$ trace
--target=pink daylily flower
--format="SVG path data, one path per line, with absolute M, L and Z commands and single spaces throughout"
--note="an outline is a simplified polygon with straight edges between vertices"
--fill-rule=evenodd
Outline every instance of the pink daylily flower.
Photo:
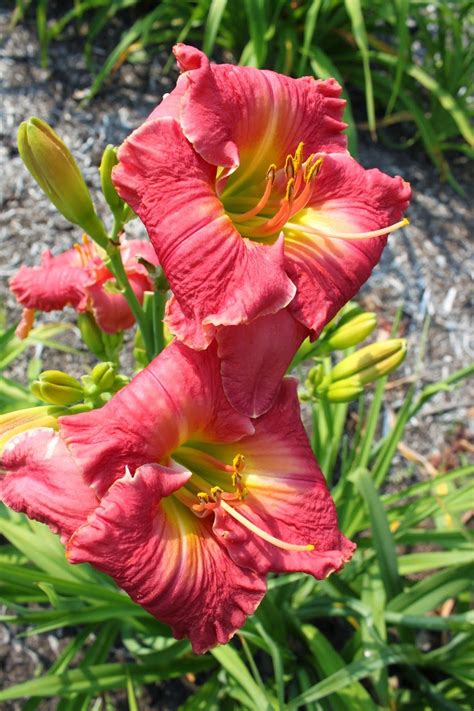
M 25 307 L 22 319 L 16 333 L 21 339 L 26 337 L 33 324 L 35 310 L 48 312 L 63 309 L 67 304 L 79 312 L 91 311 L 101 329 L 107 333 L 114 333 L 130 327 L 134 324 L 134 318 L 125 298 L 116 288 L 114 276 L 104 263 L 105 253 L 85 235 L 82 244 L 78 244 L 55 257 L 48 250 L 42 254 L 40 266 L 30 267 L 23 266 L 10 280 L 10 287 L 20 304 Z M 153 289 L 153 285 L 144 266 L 136 260 L 139 255 L 153 264 L 157 264 L 157 257 L 150 243 L 139 240 L 123 240 L 120 247 L 125 269 L 131 285 L 141 303 L 145 291 Z
M 356 547 L 339 532 L 335 508 L 301 423 L 295 380 L 284 380 L 276 402 L 266 414 L 254 421 L 234 411 L 223 393 L 215 344 L 204 352 L 192 351 L 176 340 L 100 410 L 59 418 L 59 432 L 43 426 L 12 437 L 5 446 L 0 471 L 0 499 L 9 506 L 47 524 L 61 536 L 71 563 L 89 562 L 112 577 L 138 603 L 156 617 L 170 625 L 176 638 L 189 637 L 196 653 L 227 642 L 259 604 L 265 592 L 267 572 L 303 571 L 322 579 L 343 566 Z
M 199 49 L 179 44 L 173 49 L 182 73 L 175 88 L 119 149 L 119 164 L 114 168 L 113 179 L 119 193 L 143 220 L 174 294 L 167 308 L 167 322 L 174 335 L 194 349 L 205 349 L 223 327 L 237 327 L 255 322 L 267 329 L 263 316 L 274 315 L 286 308 L 289 315 L 282 318 L 287 328 L 298 333 L 292 345 L 295 349 L 308 333 L 315 339 L 323 327 L 360 288 L 380 258 L 389 233 L 406 223 L 402 218 L 411 196 L 410 186 L 399 177 L 392 178 L 377 170 L 365 170 L 347 153 L 341 86 L 334 80 L 294 79 L 265 70 L 229 65 L 212 65 Z M 255 337 L 265 349 L 265 358 L 249 356 L 246 339 L 239 338 L 232 353 L 233 363 L 244 363 L 249 387 L 233 389 L 231 383 L 242 377 L 242 371 L 223 359 L 223 369 L 232 375 L 224 386 L 232 404 L 248 415 L 259 416 L 275 401 L 279 383 L 276 372 L 283 374 L 292 356 L 284 363 L 282 351 L 277 354 L 279 366 L 263 388 L 252 363 L 274 359 L 273 344 L 269 337 Z M 228 351 L 220 342 L 220 352 Z M 276 324 L 270 321 L 270 333 Z

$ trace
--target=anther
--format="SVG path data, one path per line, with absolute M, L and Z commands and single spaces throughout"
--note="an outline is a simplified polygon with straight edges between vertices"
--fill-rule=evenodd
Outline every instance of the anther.
M 245 467 L 245 456 L 239 453 L 233 459 L 232 465 L 234 470 L 239 473 L 243 471 Z
M 295 166 L 293 158 L 291 155 L 288 155 L 285 162 L 285 171 L 287 178 L 294 178 L 295 174 Z
M 215 487 L 212 487 L 210 492 L 211 498 L 215 501 L 219 501 L 221 496 L 223 492 L 222 488 L 218 486 L 213 486 Z
M 319 158 L 311 165 L 307 171 L 306 176 L 306 180 L 309 182 L 313 178 L 317 177 L 322 167 L 323 161 L 323 157 Z
M 285 200 L 289 202 L 292 198 L 294 193 L 295 180 L 292 176 L 288 181 L 286 188 Z
M 294 161 L 295 166 L 295 170 L 298 170 L 302 163 L 302 158 L 304 143 L 300 142 L 295 152 Z

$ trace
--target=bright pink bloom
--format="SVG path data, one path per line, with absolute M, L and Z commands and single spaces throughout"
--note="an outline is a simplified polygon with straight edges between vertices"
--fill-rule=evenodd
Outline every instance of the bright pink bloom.
M 168 325 L 178 338 L 193 348 L 205 349 L 221 326 L 240 326 L 288 307 L 291 316 L 315 338 L 330 318 L 353 296 L 369 276 L 386 243 L 386 235 L 404 223 L 401 218 L 410 198 L 410 186 L 399 177 L 393 179 L 377 170 L 365 170 L 347 154 L 342 115 L 345 102 L 340 98 L 341 88 L 335 80 L 294 79 L 268 71 L 230 65 L 211 65 L 205 55 L 193 47 L 178 45 L 173 49 L 182 73 L 176 87 L 119 149 L 119 163 L 112 175 L 119 193 L 143 220 L 174 294 L 166 312 Z M 254 379 L 249 389 L 255 391 L 254 408 L 237 402 L 232 391 L 226 391 L 233 404 L 247 414 L 261 415 L 276 397 L 278 380 L 264 393 Z M 234 361 L 250 357 L 243 339 L 241 357 L 232 351 Z M 268 353 L 272 344 L 262 337 Z M 235 368 L 231 378 L 240 377 Z
M 222 389 L 215 345 L 203 352 L 193 351 L 176 341 L 101 409 L 59 419 L 59 432 L 43 427 L 13 437 L 4 448 L 2 466 L 6 476 L 0 480 L 0 499 L 9 506 L 45 523 L 62 535 L 70 562 L 88 562 L 110 575 L 138 603 L 171 626 L 176 637 L 189 637 L 196 652 L 203 652 L 218 643 L 226 643 L 258 605 L 265 592 L 265 575 L 270 571 L 305 571 L 320 579 L 339 569 L 351 557 L 354 547 L 338 530 L 335 508 L 322 475 L 314 459 L 301 422 L 295 381 L 284 380 L 276 402 L 267 414 L 253 421 L 230 408 Z
M 55 257 L 48 251 L 42 254 L 40 266 L 30 267 L 23 266 L 10 280 L 10 287 L 17 299 L 25 308 L 17 334 L 25 338 L 32 325 L 31 310 L 46 311 L 61 310 L 68 305 L 80 312 L 91 311 L 101 329 L 107 333 L 113 333 L 131 327 L 135 321 L 125 298 L 117 289 L 114 276 L 104 263 L 105 256 L 102 250 L 85 236 L 82 244 L 78 244 Z M 131 285 L 139 300 L 143 302 L 143 295 L 146 290 L 151 290 L 153 286 L 145 267 L 137 261 L 137 257 L 141 256 L 151 263 L 157 264 L 157 257 L 150 243 L 138 240 L 123 241 L 120 248 L 125 269 Z

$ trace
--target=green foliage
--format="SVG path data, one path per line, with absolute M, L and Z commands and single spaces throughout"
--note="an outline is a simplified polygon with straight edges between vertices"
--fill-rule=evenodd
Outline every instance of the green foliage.
M 70 25 L 80 26 L 88 66 L 94 78 L 87 99 L 92 98 L 125 61 L 144 61 L 156 51 L 169 48 L 177 41 L 190 41 L 219 59 L 225 49 L 241 64 L 273 69 L 294 76 L 301 76 L 310 72 L 321 78 L 333 75 L 345 85 L 347 99 L 346 120 L 353 127 L 351 102 L 361 93 L 365 96 L 367 126 L 374 138 L 377 133 L 385 140 L 385 127 L 401 122 L 414 127 L 409 138 L 395 147 L 410 147 L 419 141 L 444 178 L 457 187 L 446 158 L 446 151 L 458 151 L 473 156 L 472 105 L 473 48 L 472 37 L 472 3 L 468 0 L 305 0 L 291 2 L 278 0 L 163 0 L 152 9 L 145 0 L 78 0 L 62 15 L 49 9 L 47 0 L 32 2 L 17 0 L 12 24 L 35 15 L 42 63 L 46 65 L 50 43 L 64 37 Z M 127 28 L 102 65 L 95 65 L 93 48 L 115 16 L 121 17 Z M 349 134 L 351 151 L 356 151 L 356 131 L 351 127 Z M 173 66 L 171 56 L 165 70 Z
M 474 494 L 474 466 L 465 461 L 456 469 L 401 488 L 395 493 L 385 493 L 387 476 L 407 424 L 438 391 L 459 385 L 474 369 L 470 366 L 439 382 L 418 390 L 416 383 L 409 388 L 392 427 L 381 432 L 381 413 L 386 377 L 378 381 L 370 407 L 366 408 L 362 394 L 351 417 L 348 403 L 308 401 L 313 413 L 314 447 L 329 482 L 336 481 L 333 491 L 343 530 L 359 544 L 353 560 L 339 573 L 322 582 L 300 573 L 270 577 L 268 595 L 232 642 L 201 657 L 193 655 L 188 641 L 174 641 L 169 630 L 117 589 L 111 580 L 87 565 L 68 565 L 61 542 L 45 527 L 1 506 L 0 531 L 8 543 L 0 547 L 0 598 L 6 609 L 0 620 L 20 625 L 21 635 L 44 634 L 63 627 L 74 629 L 74 637 L 43 676 L 0 690 L 0 702 L 27 697 L 26 711 L 40 708 L 42 698 L 57 697 L 59 710 L 99 708 L 112 689 L 124 689 L 131 709 L 139 709 L 143 685 L 197 674 L 196 690 L 180 708 L 184 711 L 235 709 L 294 711 L 302 709 L 353 711 L 443 709 L 455 711 L 471 709 L 474 660 L 472 633 L 474 613 L 469 611 L 474 567 L 473 535 L 462 520 Z M 117 664 L 110 656 L 115 645 L 125 647 L 131 661 Z M 357 411 L 358 422 L 354 430 L 353 415 Z

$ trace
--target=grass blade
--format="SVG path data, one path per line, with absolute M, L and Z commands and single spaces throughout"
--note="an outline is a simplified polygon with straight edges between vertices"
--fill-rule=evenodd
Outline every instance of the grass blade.
M 369 514 L 372 531 L 372 539 L 379 565 L 383 583 L 388 601 L 401 593 L 402 588 L 398 570 L 396 550 L 392 534 L 390 530 L 386 515 L 374 484 L 367 470 L 362 469 L 355 472 L 353 477 L 365 502 Z
M 209 9 L 204 29 L 203 42 L 203 52 L 208 55 L 211 55 L 214 48 L 216 38 L 222 19 L 227 4 L 227 0 L 212 0 Z
M 370 67 L 369 48 L 367 34 L 360 0 L 345 0 L 345 5 L 351 20 L 353 33 L 361 54 L 363 66 L 365 83 L 365 93 L 368 123 L 371 131 L 372 137 L 375 141 L 376 135 L 376 127 L 374 97 L 371 71 Z

